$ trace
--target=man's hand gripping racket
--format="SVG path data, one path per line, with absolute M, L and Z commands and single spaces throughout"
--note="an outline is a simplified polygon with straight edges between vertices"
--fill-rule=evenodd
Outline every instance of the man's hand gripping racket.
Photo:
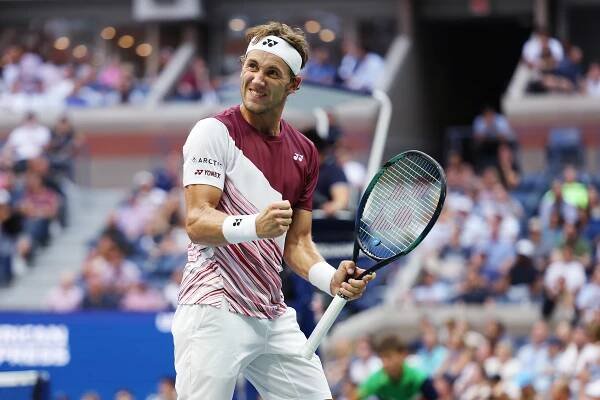
M 352 260 L 356 263 L 360 250 L 378 263 L 362 273 L 357 279 L 361 279 L 411 251 L 424 239 L 435 223 L 442 209 L 446 194 L 446 179 L 442 168 L 433 158 L 419 151 L 412 150 L 401 153 L 388 161 L 373 178 L 362 196 L 356 216 L 354 248 Z M 348 300 L 338 292 L 301 350 L 301 354 L 306 358 L 311 358 L 317 348 Z

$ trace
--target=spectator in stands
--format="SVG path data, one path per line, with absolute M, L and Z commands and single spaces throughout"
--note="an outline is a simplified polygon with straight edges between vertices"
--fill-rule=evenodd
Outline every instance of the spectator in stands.
M 494 318 L 489 318 L 486 322 L 483 329 L 483 335 L 487 340 L 492 348 L 492 349 L 502 340 L 507 339 L 507 335 L 506 328 L 505 324 Z
M 575 296 L 577 292 L 584 284 L 586 279 L 584 266 L 574 257 L 574 250 L 571 245 L 566 244 L 560 252 L 560 258 L 549 265 L 544 276 L 544 302 L 542 306 L 542 314 L 545 318 L 549 318 L 552 314 L 557 303 L 561 303 L 572 308 L 574 305 Z
M 146 400 L 177 400 L 177 394 L 175 390 L 175 379 L 172 377 L 164 377 L 159 380 L 158 386 L 158 392 L 149 396 Z
M 510 340 L 501 340 L 496 346 L 494 355 L 485 360 L 484 366 L 487 376 L 492 377 L 500 377 L 503 384 L 503 391 L 514 393 L 517 390 L 518 386 L 517 378 L 523 366 L 520 364 L 518 359 L 513 356 L 513 346 Z
M 18 89 L 18 81 L 20 73 L 19 63 L 23 53 L 23 49 L 17 45 L 12 45 L 7 48 L 2 55 L 1 63 L 2 67 L 2 75 L 1 77 L 5 87 L 9 93 L 15 93 Z
M 566 165 L 563 171 L 563 177 L 562 192 L 564 200 L 568 203 L 573 205 L 578 208 L 587 208 L 589 199 L 587 189 L 584 184 L 579 181 L 577 169 L 572 165 Z
M 90 277 L 85 279 L 85 294 L 82 301 L 81 307 L 83 310 L 100 309 L 116 309 L 118 304 L 118 296 L 105 285 L 99 277 Z
M 323 46 L 315 46 L 311 52 L 311 57 L 303 70 L 303 73 L 305 81 L 317 83 L 325 85 L 332 85 L 334 82 L 336 74 L 336 67 L 331 62 L 330 52 L 328 48 Z
M 59 208 L 57 217 L 58 221 L 63 228 L 67 226 L 68 219 L 67 210 L 67 199 L 62 180 L 50 170 L 50 162 L 45 156 L 41 156 L 28 160 L 27 165 L 26 173 L 32 173 L 40 176 L 44 186 L 54 192 L 59 197 Z
M 544 27 L 537 27 L 530 38 L 525 43 L 522 50 L 522 57 L 527 66 L 531 68 L 538 69 L 541 67 L 544 50 L 548 51 L 551 56 L 556 62 L 560 62 L 563 58 L 564 54 L 563 48 L 561 44 L 557 39 L 550 37 L 548 30 Z
M 77 310 L 80 306 L 83 298 L 83 291 L 80 287 L 76 285 L 76 280 L 74 275 L 70 273 L 63 273 L 58 287 L 53 288 L 50 292 L 46 303 L 50 310 L 58 312 L 69 312 Z
M 334 149 L 335 157 L 338 163 L 342 168 L 350 186 L 352 192 L 355 196 L 350 195 L 357 203 L 359 196 L 366 184 L 367 172 L 365 166 L 360 162 L 356 160 L 356 158 L 348 147 L 338 142 L 336 144 Z
M 80 400 L 101 400 L 99 394 L 93 391 L 87 391 L 81 396 Z
M 338 163 L 331 151 L 333 143 L 320 137 L 314 128 L 305 132 L 306 136 L 313 141 L 319 153 L 320 164 L 318 180 L 313 197 L 313 208 L 323 210 L 326 216 L 333 217 L 338 211 L 347 210 L 349 206 L 350 189 L 345 175 L 343 170 Z
M 438 343 L 437 333 L 433 327 L 425 329 L 422 329 L 422 344 L 416 353 L 414 359 L 415 365 L 429 376 L 435 376 L 442 365 L 448 354 L 446 347 Z
M 540 220 L 544 229 L 561 230 L 564 223 L 567 222 L 575 222 L 577 218 L 577 211 L 576 207 L 573 203 L 573 198 L 569 201 L 566 200 L 562 182 L 558 180 L 554 180 L 551 187 L 543 196 L 540 202 L 539 211 Z
M 59 120 L 51 132 L 51 137 L 47 149 L 47 156 L 50 161 L 50 166 L 53 172 L 58 173 L 74 181 L 74 164 L 75 158 L 78 154 L 83 144 L 82 137 L 75 130 L 69 118 L 64 114 Z
M 135 399 L 133 395 L 130 390 L 126 389 L 120 389 L 115 393 L 114 400 L 135 400 Z
M 581 86 L 583 75 L 583 71 L 582 64 L 583 54 L 580 48 L 576 46 L 571 46 L 567 52 L 567 56 L 562 59 L 554 70 L 542 77 L 542 83 L 547 92 L 578 93 Z
M 343 44 L 344 55 L 337 72 L 343 86 L 353 90 L 366 91 L 372 91 L 376 86 L 384 71 L 384 61 L 381 56 L 369 50 L 365 44 L 358 41 L 345 40 Z
M 484 258 L 482 263 L 480 272 L 489 282 L 493 282 L 500 278 L 504 271 L 507 271 L 514 259 L 514 242 L 512 237 L 502 234 L 503 215 L 493 210 L 487 219 L 489 226 L 489 235 L 481 241 L 476 251 L 480 253 Z
M 44 246 L 48 245 L 50 238 L 50 222 L 57 217 L 59 206 L 59 199 L 56 193 L 44 186 L 42 179 L 38 174 L 31 172 L 27 172 L 25 179 L 25 184 L 24 193 L 18 202 L 17 208 L 24 218 L 24 235 L 20 241 L 20 251 L 26 260 L 31 261 L 35 251 L 40 246 Z
M 12 164 L 17 172 L 23 172 L 27 164 L 27 160 L 40 156 L 50 141 L 50 130 L 39 123 L 34 113 L 28 112 L 25 117 L 22 124 L 13 130 L 9 135 L 7 140 L 2 149 L 2 158 Z
M 560 248 L 567 245 L 572 248 L 576 260 L 578 261 L 586 268 L 591 264 L 591 243 L 584 237 L 580 233 L 579 222 L 576 223 L 568 223 L 564 224 L 561 237 L 557 244 Z
M 133 179 L 133 191 L 128 199 L 116 211 L 113 217 L 116 225 L 121 231 L 125 233 L 128 239 L 133 242 L 142 235 L 145 227 L 168 196 L 164 191 L 154 186 L 154 177 L 149 171 L 141 171 L 136 173 Z
M 548 325 L 543 321 L 537 321 L 532 326 L 528 344 L 526 344 L 518 351 L 517 356 L 520 365 L 524 367 L 522 371 L 520 379 L 527 380 L 531 380 L 536 391 L 545 392 L 549 387 L 549 383 L 544 376 L 544 372 L 550 367 L 547 342 L 548 336 Z
M 588 192 L 588 207 L 586 211 L 587 213 L 587 224 L 584 228 L 582 234 L 589 240 L 593 242 L 600 236 L 600 195 L 597 188 L 591 184 L 587 186 Z
M 474 174 L 472 166 L 465 162 L 459 152 L 453 151 L 448 155 L 448 164 L 445 169 L 447 181 L 448 189 L 450 191 L 462 193 L 466 193 L 471 183 L 474 179 Z
M 125 294 L 120 303 L 121 309 L 129 311 L 160 311 L 166 309 L 167 303 L 158 290 L 149 286 L 146 282 L 140 280 L 133 284 L 126 290 Z
M 11 208 L 11 193 L 4 189 L 0 189 L 0 287 L 11 284 L 13 277 L 13 257 L 15 246 L 15 236 L 19 227 L 14 225 L 19 222 L 16 221 Z
M 474 151 L 477 167 L 480 168 L 498 164 L 498 148 L 501 143 L 512 144 L 515 140 L 515 135 L 505 116 L 497 112 L 492 106 L 487 105 L 482 108 L 482 113 L 476 117 L 473 123 Z
M 580 317 L 584 321 L 591 321 L 596 313 L 600 311 L 600 264 L 597 264 L 594 269 L 591 278 L 582 288 L 577 295 L 576 302 L 576 309 Z
M 141 280 L 141 273 L 139 267 L 131 261 L 125 258 L 125 249 L 115 243 L 107 249 L 105 256 L 97 257 L 90 262 L 87 272 L 94 276 L 100 278 L 105 285 L 120 296 L 122 295 Z
M 534 251 L 531 257 L 535 267 L 541 271 L 546 264 L 552 251 L 559 239 L 561 233 L 560 229 L 556 229 L 555 233 L 548 235 L 549 231 L 542 232 L 542 224 L 539 217 L 533 217 L 529 219 L 527 226 L 528 228 L 528 235 L 527 239 L 532 243 Z M 559 218 L 557 213 L 555 213 L 555 219 Z
M 569 383 L 564 380 L 560 379 L 555 381 L 552 385 L 550 392 L 550 400 L 567 400 L 571 399 L 571 392 L 569 387 Z
M 350 361 L 348 373 L 350 379 L 354 384 L 359 385 L 363 382 L 370 376 L 382 367 L 381 359 L 373 352 L 369 338 L 365 337 L 361 337 L 356 341 L 354 354 L 357 355 Z
M 167 155 L 163 163 L 153 170 L 154 179 L 154 183 L 156 187 L 166 192 L 170 191 L 174 188 L 178 188 L 181 178 L 181 166 L 183 162 L 181 152 L 176 150 L 172 150 Z
M 449 330 L 448 334 L 449 336 L 446 345 L 448 352 L 446 357 L 438 370 L 438 376 L 443 376 L 448 377 L 452 383 L 459 377 L 465 367 L 472 360 L 472 351 L 465 344 L 465 338 L 464 340 L 465 333 L 456 328 Z
M 437 398 L 437 393 L 430 378 L 423 372 L 408 365 L 405 361 L 408 351 L 404 344 L 396 337 L 391 336 L 382 339 L 376 348 L 377 352 L 383 363 L 383 368 L 368 378 L 364 383 L 360 385 L 356 393 L 356 399 L 366 399 L 373 395 L 392 400 L 408 399 L 420 394 L 423 398 L 428 400 Z
M 454 301 L 463 302 L 469 304 L 483 304 L 491 297 L 492 293 L 485 279 L 478 272 L 478 267 L 469 266 L 467 273 L 463 283 L 459 287 L 457 296 Z
M 534 245 L 530 240 L 522 239 L 517 242 L 516 247 L 517 257 L 504 276 L 504 281 L 506 286 L 506 297 L 508 301 L 516 303 L 523 303 L 530 302 L 535 296 L 539 294 L 540 288 L 540 273 L 535 265 L 533 260 L 534 250 Z
M 586 326 L 582 325 L 576 325 L 573 329 L 570 340 L 567 344 L 557 365 L 558 373 L 563 377 L 570 380 L 576 379 L 577 371 L 578 362 L 586 345 L 590 342 Z
M 520 168 L 515 158 L 512 148 L 507 143 L 501 143 L 498 147 L 498 167 L 499 177 L 502 184 L 508 191 L 515 189 L 520 184 Z
M 584 92 L 589 96 L 596 97 L 600 97 L 600 62 L 594 62 L 590 64 L 587 72 L 585 81 L 584 86 Z
M 451 290 L 448 284 L 442 281 L 434 274 L 424 269 L 421 274 L 421 278 L 414 288 L 412 288 L 409 294 L 411 300 L 418 304 L 425 305 L 443 304 L 451 297 Z
M 187 70 L 180 79 L 175 87 L 174 100 L 195 101 L 201 101 L 205 103 L 216 103 L 218 100 L 217 96 L 212 86 L 207 66 L 205 61 L 202 57 L 196 56 Z

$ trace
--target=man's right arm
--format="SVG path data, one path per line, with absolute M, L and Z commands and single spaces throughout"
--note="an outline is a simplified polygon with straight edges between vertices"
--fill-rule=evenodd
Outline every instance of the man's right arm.
M 219 188 L 209 185 L 198 184 L 185 186 L 186 220 L 186 230 L 192 242 L 210 246 L 223 246 L 231 243 L 224 236 L 223 225 L 230 216 L 216 209 L 222 194 Z M 271 204 L 259 213 L 253 221 L 256 239 L 273 238 L 280 236 L 288 230 L 292 220 L 292 211 L 289 201 L 279 201 Z
M 217 210 L 216 207 L 221 197 L 222 191 L 217 187 L 208 185 L 199 184 L 195 185 L 185 186 L 186 219 L 186 230 L 192 242 L 212 246 L 221 246 L 227 244 L 222 231 L 222 226 L 227 214 Z

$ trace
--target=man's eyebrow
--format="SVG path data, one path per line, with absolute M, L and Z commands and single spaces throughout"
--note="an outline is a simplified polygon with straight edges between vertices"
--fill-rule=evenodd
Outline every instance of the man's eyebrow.
M 267 68 L 274 68 L 278 70 L 279 72 L 283 72 L 281 68 L 281 67 L 274 63 L 268 63 L 264 66 L 265 70 Z M 258 60 L 255 59 L 250 57 L 251 58 L 246 58 L 245 62 L 247 63 L 249 62 L 253 62 L 257 64 L 260 64 Z

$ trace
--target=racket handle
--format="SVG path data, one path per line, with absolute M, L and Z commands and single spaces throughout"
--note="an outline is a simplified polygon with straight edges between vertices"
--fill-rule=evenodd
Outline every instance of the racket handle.
M 301 355 L 307 359 L 310 359 L 326 335 L 348 300 L 338 295 L 336 295 L 306 342 L 301 350 Z

